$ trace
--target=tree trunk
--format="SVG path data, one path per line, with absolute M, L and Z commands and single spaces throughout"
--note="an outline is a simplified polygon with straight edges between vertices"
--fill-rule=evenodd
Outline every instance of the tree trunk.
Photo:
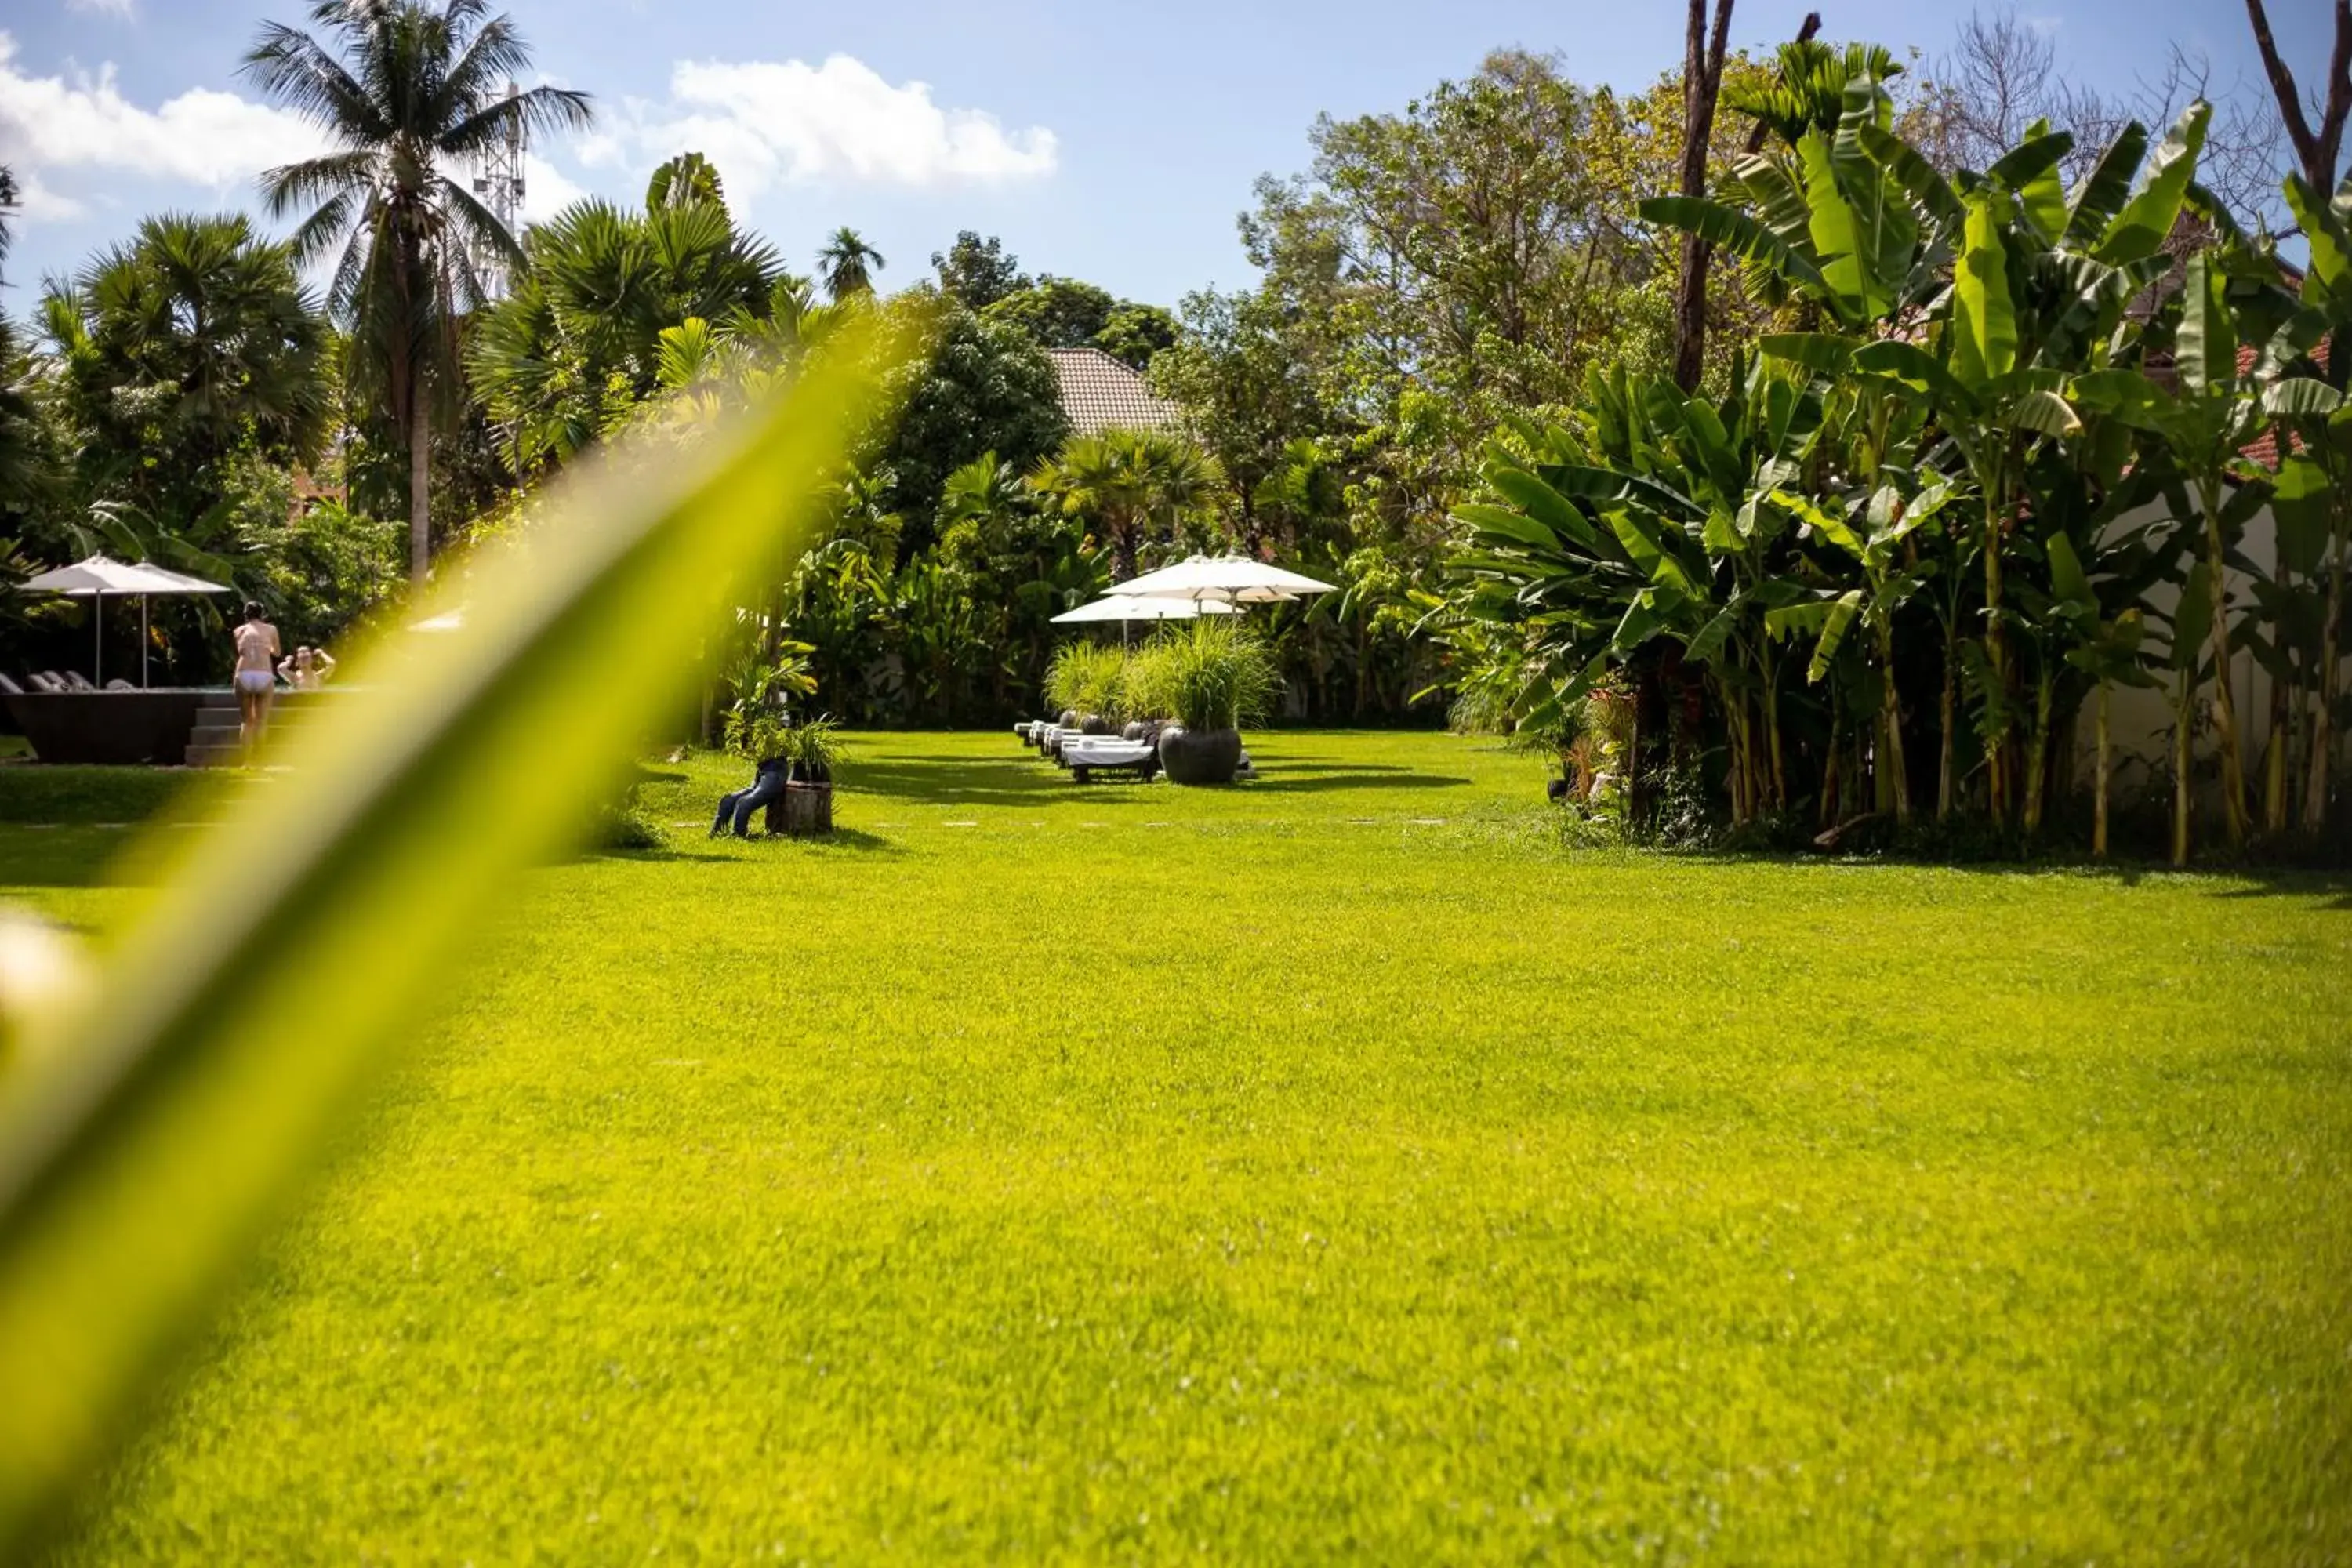
M 1884 675 L 1882 708 L 1883 741 L 1883 773 L 1887 781 L 1894 815 L 1898 826 L 1907 828 L 1911 822 L 1911 803 L 1903 737 L 1900 699 L 1895 683 L 1892 621 L 1880 627 L 1880 655 Z
M 2334 542 L 2317 684 L 2317 702 L 2311 730 L 2309 768 L 2304 801 L 2303 829 L 2315 838 L 2326 827 L 2334 746 L 2333 710 L 2337 697 L 2340 627 L 2343 613 L 2346 538 L 2340 531 Z
M 2221 530 L 2219 481 L 2213 479 L 2200 485 L 2205 510 L 2208 562 L 2212 616 L 2210 645 L 2214 659 L 2214 719 L 2220 743 L 2226 828 L 2232 851 L 2242 849 L 2249 827 L 2245 784 L 2232 689 L 2230 638 L 2226 611 L 2225 553 Z
M 1716 0 L 1711 37 L 1707 31 L 1706 0 L 1688 0 L 1684 88 L 1685 106 L 1684 142 L 1678 189 L 1683 197 L 1698 198 L 1705 195 L 1707 155 L 1720 84 L 1733 0 Z M 1694 235 L 1683 235 L 1675 303 L 1675 381 L 1685 394 L 1696 390 L 1702 373 L 1706 327 L 1706 277 L 1710 247 Z
M 2111 683 L 2102 680 L 2097 692 L 2093 855 L 2095 858 L 2105 859 L 2109 847 L 2109 820 L 2112 764 L 2110 713 Z
M 2315 129 L 2306 114 L 2305 96 L 2278 53 L 2263 0 L 2246 0 L 2250 22 L 2265 72 L 2302 174 L 2324 201 L 2337 183 L 2336 166 L 2347 118 L 2352 115 L 2352 0 L 2336 0 L 2334 10 L 2334 42 L 2324 81 L 2310 96 L 2320 100 L 2320 122 Z
M 2172 832 L 2172 866 L 2181 868 L 2188 864 L 2189 847 L 2192 743 L 2194 708 L 2194 668 L 2181 670 L 2176 700 L 2176 721 L 2174 742 L 2175 787 Z
M 2006 641 L 2000 623 L 2003 588 L 2001 510 L 1998 483 L 1987 487 L 1983 550 L 1986 604 L 1985 647 L 1990 675 L 1985 700 L 1992 706 L 1986 740 L 1991 816 L 2005 826 L 2014 809 L 2011 788 L 2008 705 L 2009 687 Z
M 1638 651 L 1633 660 L 1633 739 L 1629 755 L 1627 783 L 1629 815 L 1633 824 L 1644 828 L 1654 824 L 1658 809 L 1659 775 L 1664 768 L 1667 725 L 1666 704 L 1658 658 L 1653 649 Z
M 1958 668 L 1958 639 L 1954 632 L 1948 628 L 1945 641 L 1942 684 L 1939 703 L 1940 740 L 1938 773 L 1937 820 L 1948 820 L 1956 807 L 1956 744 Z
M 2053 701 L 2053 678 L 2046 670 L 2037 679 L 2034 721 L 2029 739 L 2022 809 L 2023 826 L 2029 837 L 2038 834 L 2042 825 L 2047 791 L 2052 711 Z
M 2282 834 L 2288 825 L 2287 780 L 2294 726 L 2292 699 L 2296 693 L 2291 683 L 2273 675 L 2271 683 L 2268 740 L 2264 754 L 2263 820 L 2265 833 Z
M 411 408 L 408 431 L 410 481 L 409 509 L 410 571 L 412 584 L 422 586 L 428 572 L 430 547 L 430 460 L 431 433 L 419 376 L 411 381 Z

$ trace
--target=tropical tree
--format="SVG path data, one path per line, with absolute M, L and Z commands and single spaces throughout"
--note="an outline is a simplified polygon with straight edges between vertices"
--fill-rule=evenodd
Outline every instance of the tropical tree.
M 615 416 L 656 389 L 663 334 L 690 320 L 710 324 L 719 334 L 762 330 L 781 310 L 796 319 L 800 309 L 772 247 L 734 226 L 725 206 L 712 200 L 659 200 L 639 213 L 591 198 L 530 230 L 511 292 L 482 314 L 467 345 L 466 361 L 474 388 L 509 441 L 518 473 L 567 458 L 607 429 Z
M 346 373 L 367 387 L 408 456 L 410 574 L 421 582 L 429 566 L 431 434 L 436 412 L 452 412 L 459 401 L 459 319 L 484 302 L 476 257 L 489 254 L 516 268 L 524 261 L 516 239 L 454 174 L 486 151 L 531 132 L 578 129 L 592 118 L 586 94 L 544 85 L 514 92 L 511 82 L 529 69 L 530 52 L 508 16 L 490 16 L 483 0 L 316 0 L 309 18 L 317 34 L 278 22 L 265 25 L 243 68 L 271 100 L 295 110 L 324 132 L 334 151 L 267 172 L 261 184 L 273 216 L 305 212 L 292 237 L 297 258 L 306 261 L 341 248 L 331 268 L 328 307 L 350 338 Z
M 715 167 L 698 151 L 678 153 L 656 168 L 649 180 L 645 203 L 649 211 L 698 205 L 725 205 L 723 184 Z
M 1111 552 L 1113 583 L 1137 575 L 1139 549 L 1147 538 L 1171 536 L 1183 517 L 1208 505 L 1223 478 L 1213 458 L 1182 437 L 1157 430 L 1112 429 L 1099 436 L 1076 437 L 1066 444 L 1058 457 L 1036 469 L 1030 481 L 1038 490 L 1055 498 L 1067 513 L 1085 518 L 1095 526 Z
M 52 283 L 42 302 L 43 320 L 58 368 L 57 388 L 77 434 L 83 495 L 110 508 L 133 511 L 164 535 L 186 532 L 222 496 L 223 465 L 241 451 L 283 464 L 307 461 L 318 451 L 330 405 L 326 323 L 300 282 L 289 247 L 257 238 L 246 216 L 166 214 L 143 220 L 133 238 L 96 257 L 70 283 Z
M 886 258 L 850 226 L 838 227 L 819 252 L 820 274 L 829 297 L 837 303 L 857 295 L 871 295 L 875 290 L 873 275 L 887 267 Z

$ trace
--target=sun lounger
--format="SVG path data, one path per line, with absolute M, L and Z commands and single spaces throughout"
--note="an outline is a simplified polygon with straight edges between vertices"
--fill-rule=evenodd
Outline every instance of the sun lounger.
M 1090 783 L 1092 773 L 1102 771 L 1130 771 L 1147 783 L 1155 777 L 1160 768 L 1156 748 L 1147 743 L 1113 737 L 1072 735 L 1063 738 L 1059 760 L 1071 770 L 1075 781 L 1081 784 Z

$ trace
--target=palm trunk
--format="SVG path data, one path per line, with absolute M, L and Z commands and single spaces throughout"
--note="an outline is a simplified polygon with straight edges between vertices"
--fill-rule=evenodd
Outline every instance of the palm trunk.
M 2175 787 L 2172 832 L 2171 862 L 2177 868 L 2186 867 L 2189 853 L 2191 763 L 2194 698 L 2194 668 L 2181 670 L 2176 700 L 2176 721 L 2174 742 Z
M 1956 742 L 1958 666 L 1958 644 L 1956 635 L 1948 627 L 1945 640 L 1943 675 L 1939 703 L 1940 741 L 1938 772 L 1937 820 L 1948 819 L 1956 806 Z
M 2109 819 L 2112 765 L 2110 711 L 2111 684 L 2103 680 L 2097 689 L 2096 737 L 2093 852 L 2095 858 L 2105 859 L 2109 846 Z
M 2000 509 L 1997 485 L 1987 486 L 1983 552 L 1986 602 L 1985 642 L 1990 678 L 1986 701 L 1992 706 L 1991 722 L 1987 725 L 1987 763 L 1992 816 L 2006 826 L 2013 808 L 2010 789 L 2007 702 L 2009 689 L 2006 641 L 2000 620 L 2002 600 L 2002 582 Z
M 2022 812 L 2023 826 L 2029 837 L 2038 834 L 2042 824 L 2046 793 L 2054 679 L 2046 669 L 2037 678 L 2034 723 L 2029 737 Z
M 2346 539 L 2340 532 L 2335 540 L 2323 629 L 2321 659 L 2316 685 L 2317 700 L 2309 739 L 2310 752 L 2302 821 L 2305 833 L 2316 837 L 2326 826 L 2334 745 L 2333 711 L 2337 694 L 2339 650 L 2338 638 L 2343 612 Z
M 430 430 L 419 384 L 412 379 L 412 405 L 409 423 L 410 494 L 409 499 L 410 575 L 413 584 L 421 586 L 426 579 L 430 550 Z
M 2293 737 L 2294 686 L 2273 675 L 2271 684 L 2268 742 L 2264 755 L 2263 822 L 2266 834 L 2283 834 L 2288 825 L 2287 782 Z
M 2208 479 L 2200 485 L 2205 510 L 2208 564 L 2212 617 L 2210 644 L 2214 659 L 2214 719 L 2219 737 L 2227 833 L 2232 851 L 2242 849 L 2250 824 L 2246 803 L 2245 782 L 2232 691 L 2230 639 L 2226 611 L 2225 552 L 2221 531 L 2219 479 Z
M 1886 781 L 1897 826 L 1907 828 L 1911 822 L 1911 804 L 1903 738 L 1900 700 L 1895 684 L 1892 622 L 1881 626 L 1881 662 L 1884 674 L 1882 721 L 1884 729 L 1882 773 Z

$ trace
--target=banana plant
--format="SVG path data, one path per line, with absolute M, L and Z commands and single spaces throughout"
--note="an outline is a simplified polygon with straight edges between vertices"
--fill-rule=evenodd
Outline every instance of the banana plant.
M 2269 500 L 2270 485 L 2241 455 L 2260 432 L 2264 410 L 2258 383 L 2241 372 L 2238 338 L 2221 263 L 2209 251 L 2191 258 L 2186 268 L 2174 357 L 2178 391 L 2168 391 L 2137 370 L 2113 367 L 2076 376 L 2071 386 L 2077 399 L 2158 438 L 2189 483 L 2204 535 L 2204 585 L 2211 599 L 2208 626 L 2213 667 L 2213 716 L 2221 763 L 2225 825 L 2232 850 L 2243 847 L 2250 826 L 2244 767 L 2230 675 L 2231 650 L 2225 572 L 2243 528 Z
M 1935 527 L 1945 509 L 1961 497 L 1959 488 L 1940 478 L 1916 491 L 1906 491 L 1892 467 L 1880 468 L 1881 482 L 1852 501 L 1844 515 L 1787 489 L 1774 491 L 1771 502 L 1801 520 L 1812 534 L 1852 559 L 1862 576 L 1861 585 L 1769 612 L 1768 625 L 1779 636 L 1811 632 L 1816 639 L 1808 671 L 1808 682 L 1818 682 L 1827 674 L 1846 634 L 1857 623 L 1871 635 L 1880 681 L 1879 742 L 1890 788 L 1887 794 L 1898 825 L 1907 826 L 1912 819 L 1908 769 L 1905 754 L 1902 710 L 1895 679 L 1895 627 L 1898 616 L 1937 573 L 1938 563 L 1910 548 L 1919 531 Z
M 2174 787 L 2170 862 L 2178 868 L 2187 866 L 2190 851 L 2193 786 L 2193 743 L 2196 728 L 2196 696 L 2215 608 L 2208 563 L 2200 558 L 2190 567 L 2170 616 L 2168 659 L 2174 710 L 2172 773 Z
M 2309 710 L 2301 826 L 2315 838 L 2326 828 L 2337 742 L 2336 719 L 2342 698 L 2343 630 L 2347 614 L 2346 582 L 2352 549 L 2352 415 L 2344 397 L 2352 365 L 2341 348 L 2346 329 L 2352 328 L 2352 176 L 2325 202 L 2297 174 L 2287 178 L 2284 195 L 2306 239 L 2308 253 L 2296 310 L 2265 344 L 2257 374 L 2266 380 L 2265 406 L 2281 426 L 2282 467 L 2277 479 L 2275 510 L 2283 557 L 2291 551 L 2303 557 L 2320 590 L 2319 643 L 2307 688 Z M 2323 366 L 2313 351 L 2332 333 L 2336 349 Z M 2319 556 L 2311 560 L 2305 546 L 2316 544 Z

